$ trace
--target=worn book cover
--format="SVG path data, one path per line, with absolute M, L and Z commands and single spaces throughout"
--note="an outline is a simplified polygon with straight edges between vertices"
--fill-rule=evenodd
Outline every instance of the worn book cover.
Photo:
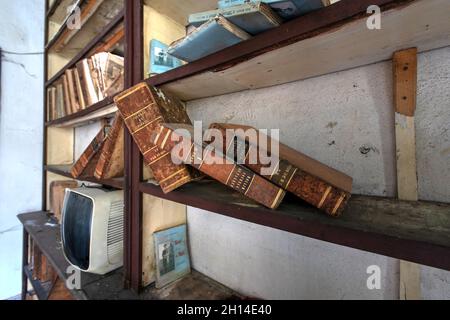
M 81 86 L 83 92 L 83 96 L 87 107 L 92 105 L 98 102 L 98 98 L 97 93 L 91 73 L 89 59 L 84 59 L 78 62 L 76 66 L 77 68 Z
M 88 174 L 86 170 L 88 166 L 92 159 L 98 155 L 101 148 L 103 144 L 110 129 L 110 125 L 105 125 L 99 132 L 89 145 L 84 151 L 78 160 L 76 161 L 71 170 L 71 174 L 73 178 L 78 178 L 81 176 L 93 176 L 94 174 L 95 166 L 93 166 L 94 169 Z
M 216 16 L 205 23 L 182 39 L 178 40 L 171 44 L 168 51 L 170 55 L 188 62 L 194 61 L 241 42 L 251 38 L 251 35 L 231 23 L 221 16 Z
M 64 92 L 62 80 L 58 80 L 56 83 L 56 107 L 57 117 L 58 119 L 66 116 L 66 113 L 64 103 Z
M 61 220 L 61 216 L 64 199 L 66 189 L 70 189 L 77 188 L 79 184 L 75 181 L 70 180 L 66 181 L 55 181 L 51 182 L 50 187 L 50 194 L 49 192 L 50 200 L 50 211 L 55 217 L 59 221 Z
M 342 212 L 351 196 L 352 178 L 280 143 L 279 146 L 279 159 L 272 174 L 262 175 L 272 182 L 332 216 L 339 216 Z M 239 149 L 243 150 L 244 159 L 242 159 L 246 167 L 261 175 L 261 169 L 265 167 L 270 167 L 270 164 L 264 165 L 260 162 L 259 151 L 270 156 L 271 142 L 269 137 L 263 134 L 259 137 L 265 140 L 263 144 L 265 148 L 261 147 L 260 140 L 256 143 L 249 140 L 245 134 L 245 130 L 252 129 L 259 133 L 256 129 L 248 126 L 215 123 L 210 125 L 210 129 L 216 129 L 220 131 L 224 140 L 222 146 L 229 156 L 236 158 L 239 154 Z M 227 129 L 235 130 L 235 137 L 230 141 L 226 141 Z M 255 153 L 256 157 L 251 158 L 251 150 Z
M 63 90 L 64 102 L 64 106 L 65 114 L 68 115 L 72 114 L 72 110 L 70 93 L 68 85 L 68 81 L 66 76 L 65 73 L 62 77 Z
M 219 15 L 223 16 L 232 23 L 248 33 L 254 35 L 269 30 L 282 24 L 282 19 L 265 3 L 258 2 L 256 3 L 247 3 L 240 5 L 214 10 L 192 14 L 189 17 L 189 23 L 197 27 Z
M 198 177 L 197 173 L 192 170 L 183 164 L 177 165 L 172 162 L 170 152 L 161 149 L 149 140 L 152 133 L 161 128 L 161 124 L 165 122 L 178 123 L 191 123 L 183 103 L 176 98 L 160 90 L 149 86 L 145 83 L 141 83 L 121 93 L 114 98 L 115 103 L 117 106 L 126 126 L 133 137 L 143 156 L 145 162 L 151 169 L 154 177 L 161 187 L 164 193 L 168 193 L 189 182 Z
M 177 227 L 157 232 L 153 234 L 156 259 L 156 287 L 161 288 L 191 273 L 190 261 L 187 238 L 187 229 L 185 224 Z
M 50 90 L 50 96 L 51 104 L 50 102 L 51 108 L 50 112 L 51 118 L 51 120 L 55 120 L 59 117 L 57 117 L 56 94 L 56 89 L 55 87 L 51 87 Z
M 96 166 L 94 175 L 98 179 L 110 179 L 124 176 L 124 130 L 123 119 L 117 114 L 100 152 L 99 159 Z
M 262 0 L 261 2 L 268 4 L 280 17 L 286 20 L 289 20 L 294 18 L 319 9 L 324 7 L 326 3 L 321 0 Z M 241 5 L 247 3 L 256 3 L 260 1 L 256 0 L 219 0 L 218 3 L 219 9 L 223 9 L 238 5 Z
M 99 53 L 97 55 L 99 59 L 100 75 L 100 79 L 101 85 L 103 92 L 103 96 L 106 97 L 112 96 L 117 93 L 124 89 L 124 58 L 110 53 Z
M 77 94 L 79 106 L 80 106 L 80 110 L 82 110 L 86 108 L 86 104 L 84 96 L 83 90 L 79 73 L 77 68 L 74 68 L 73 70 L 73 74 L 74 78 L 75 86 Z
M 215 148 L 209 147 L 205 144 L 200 145 L 193 141 L 194 134 L 192 125 L 172 124 L 163 123 L 159 131 L 153 133 L 151 140 L 156 145 L 170 153 L 172 157 L 183 163 L 190 165 L 207 175 L 251 199 L 271 209 L 275 209 L 279 206 L 285 195 L 285 191 L 271 182 L 263 178 L 249 169 L 242 165 L 237 164 L 234 160 L 226 156 L 222 151 Z M 180 146 L 184 146 L 183 152 L 179 152 L 176 149 Z
M 78 100 L 78 95 L 76 90 L 76 86 L 74 76 L 74 71 L 73 69 L 69 69 L 65 71 L 65 74 L 67 79 L 69 94 L 72 111 L 72 113 L 75 113 L 81 110 Z

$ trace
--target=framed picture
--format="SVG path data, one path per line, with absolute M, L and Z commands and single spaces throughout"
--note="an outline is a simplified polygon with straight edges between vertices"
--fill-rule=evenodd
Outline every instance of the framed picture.
M 160 74 L 178 67 L 183 65 L 182 61 L 172 56 L 167 53 L 168 46 L 158 40 L 154 39 L 150 43 L 150 66 L 149 75 Z
M 161 288 L 177 280 L 191 272 L 190 264 L 190 260 L 187 243 L 187 236 L 186 225 L 182 225 L 177 227 L 154 233 L 154 240 L 156 264 L 156 287 Z

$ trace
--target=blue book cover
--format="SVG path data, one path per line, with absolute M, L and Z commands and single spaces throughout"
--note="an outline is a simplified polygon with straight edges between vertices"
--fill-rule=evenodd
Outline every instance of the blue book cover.
M 182 225 L 177 227 L 154 233 L 154 241 L 156 261 L 156 287 L 161 288 L 183 277 L 191 272 L 190 261 L 187 242 L 187 236 L 186 225 Z
M 288 20 L 305 14 L 310 12 L 324 7 L 323 0 L 261 0 L 261 2 L 268 4 L 279 16 L 286 20 Z M 260 1 L 256 0 L 219 0 L 218 5 L 219 9 L 222 9 L 247 3 L 256 3 Z
M 175 42 L 169 47 L 168 53 L 173 56 L 188 62 L 194 61 L 241 42 L 250 38 L 251 36 L 222 17 L 219 16 L 212 19 L 187 35 L 186 37 Z
M 169 47 L 165 44 L 158 40 L 152 39 L 150 42 L 150 57 L 149 76 L 166 72 L 175 68 L 179 67 L 183 65 L 182 61 L 176 58 L 169 55 L 167 51 Z
M 214 10 L 196 13 L 189 16 L 189 23 L 197 27 L 219 15 L 222 16 L 235 25 L 250 34 L 255 35 L 273 28 L 277 27 L 282 24 L 283 20 L 269 5 L 261 2 L 248 2 L 240 5 Z

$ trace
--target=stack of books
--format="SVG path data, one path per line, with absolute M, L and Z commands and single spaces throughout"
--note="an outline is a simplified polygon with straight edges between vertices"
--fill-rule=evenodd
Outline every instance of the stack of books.
M 101 52 L 78 62 L 75 68 L 66 70 L 64 75 L 53 83 L 55 84 L 47 89 L 47 121 L 59 119 L 82 110 L 124 89 L 124 58 L 107 52 Z
M 189 62 L 194 61 L 249 39 L 253 36 L 281 25 L 283 21 L 292 19 L 323 7 L 330 4 L 330 0 L 264 0 L 260 1 L 252 0 L 218 0 L 218 9 L 204 12 L 194 13 L 189 16 L 189 32 L 187 36 L 172 43 L 168 50 L 169 54 L 179 59 Z
M 155 88 L 149 86 L 144 82 L 115 96 L 114 100 L 119 110 L 119 114 L 115 122 L 127 127 L 143 156 L 145 162 L 153 172 L 154 179 L 158 182 L 164 193 L 168 193 L 205 175 L 212 178 L 264 206 L 275 210 L 279 206 L 287 191 L 334 217 L 339 216 L 343 211 L 351 195 L 352 178 L 280 143 L 279 148 L 279 160 L 267 166 L 259 157 L 250 157 L 251 150 L 271 155 L 272 149 L 260 139 L 270 138 L 261 134 L 256 142 L 248 140 L 246 136 L 239 133 L 250 129 L 260 133 L 256 129 L 246 126 L 215 123 L 209 128 L 222 133 L 223 143 L 218 147 L 207 134 L 204 141 L 194 141 L 194 130 L 183 103 L 175 97 Z M 99 143 L 107 139 L 102 131 L 93 143 L 91 150 L 101 150 Z M 231 138 L 226 134 L 229 129 L 236 133 Z M 100 153 L 107 157 L 112 151 L 103 151 Z M 245 155 L 244 159 L 239 158 L 240 151 Z M 113 128 L 107 136 L 112 136 Z M 91 159 L 95 159 L 95 155 L 91 155 Z M 97 165 L 102 163 L 96 160 Z M 102 149 L 108 144 L 104 143 Z

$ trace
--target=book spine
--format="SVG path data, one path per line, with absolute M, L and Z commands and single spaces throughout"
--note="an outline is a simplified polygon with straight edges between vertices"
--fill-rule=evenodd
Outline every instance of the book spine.
M 97 135 L 92 141 L 82 154 L 81 156 L 73 166 L 71 170 L 71 174 L 73 178 L 78 178 L 82 175 L 89 163 L 99 151 L 106 137 L 107 126 L 104 126 Z
M 171 152 L 180 142 L 181 139 L 187 139 L 169 128 L 162 126 L 153 141 L 159 147 L 169 153 L 179 161 L 188 164 L 225 185 L 268 208 L 275 209 L 279 206 L 285 195 L 285 191 L 272 183 L 256 174 L 247 168 L 237 164 L 226 157 L 222 152 L 212 149 L 204 149 L 197 145 L 191 140 L 187 141 L 189 145 L 189 152 L 186 156 L 178 152 Z M 186 141 L 181 142 L 186 143 Z
M 131 134 L 142 154 L 145 162 L 151 169 L 155 179 L 161 187 L 164 193 L 168 193 L 193 180 L 191 173 L 185 165 L 175 165 L 171 160 L 170 153 L 159 148 L 148 140 L 153 132 L 160 128 L 165 119 L 149 88 L 145 83 L 141 83 L 130 89 L 116 96 L 114 100 L 117 106 L 126 126 Z
M 218 3 L 218 8 L 221 9 L 244 4 L 249 3 L 255 3 L 259 1 L 257 0 L 219 0 Z
M 52 120 L 56 120 L 57 118 L 56 101 L 56 89 L 55 87 L 51 87 L 51 116 Z
M 89 64 L 88 59 L 84 59 L 77 64 L 77 67 L 80 78 L 81 85 L 86 104 L 86 107 L 90 106 L 98 102 L 98 99 L 92 78 L 90 72 Z
M 72 112 L 71 101 L 67 78 L 65 74 L 62 77 L 63 88 L 64 104 L 65 115 L 70 115 Z
M 66 71 L 66 76 L 68 85 L 68 89 L 70 94 L 71 105 L 72 109 L 72 113 L 77 113 L 80 109 L 75 85 L 74 76 L 73 70 L 69 69 L 67 70 Z
M 61 82 L 59 82 L 56 86 L 56 100 L 57 118 L 63 118 L 66 114 L 65 115 L 64 104 L 64 99 L 63 86 Z
M 50 121 L 53 120 L 51 115 L 52 111 L 51 98 L 51 88 L 48 88 L 46 94 L 46 104 L 47 108 L 46 115 L 46 121 Z
M 81 83 L 80 78 L 79 72 L 77 68 L 74 68 L 73 70 L 75 83 L 76 87 L 77 94 L 78 98 L 78 101 L 80 105 L 80 109 L 82 110 L 86 108 L 86 104 L 85 102 L 84 95 Z
M 280 158 L 279 161 L 274 167 L 273 172 L 269 175 L 263 175 L 263 176 L 282 188 L 288 191 L 331 216 L 336 217 L 341 215 L 347 203 L 351 196 L 351 194 L 331 185 L 323 180 L 296 167 L 288 161 Z M 245 159 L 244 163 L 246 167 L 257 173 L 261 173 L 263 168 L 267 168 L 271 165 L 264 165 L 259 162 L 259 152 L 263 151 L 257 146 L 250 145 L 247 141 L 243 141 L 236 137 L 231 141 L 226 142 L 226 129 L 214 123 L 211 128 L 220 130 L 224 138 L 224 152 L 230 156 L 238 155 L 238 145 L 245 145 Z M 251 156 L 252 152 L 258 156 L 251 160 Z M 252 161 L 256 159 L 256 164 Z
M 100 153 L 99 161 L 97 163 L 95 170 L 94 176 L 98 179 L 104 179 L 109 166 L 111 162 L 114 149 L 116 142 L 119 138 L 119 134 L 123 133 L 123 121 L 119 114 L 117 115 L 112 126 L 110 131 L 103 145 L 102 149 Z

